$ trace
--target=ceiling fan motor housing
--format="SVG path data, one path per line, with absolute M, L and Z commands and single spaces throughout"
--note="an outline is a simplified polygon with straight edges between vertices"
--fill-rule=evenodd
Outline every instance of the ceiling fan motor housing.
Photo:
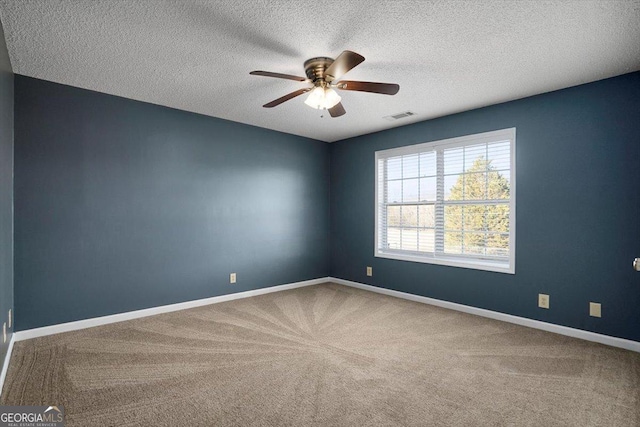
M 325 71 L 334 61 L 334 59 L 327 57 L 316 57 L 305 61 L 304 66 L 307 77 L 312 80 L 315 86 L 323 86 L 326 84 L 325 77 Z

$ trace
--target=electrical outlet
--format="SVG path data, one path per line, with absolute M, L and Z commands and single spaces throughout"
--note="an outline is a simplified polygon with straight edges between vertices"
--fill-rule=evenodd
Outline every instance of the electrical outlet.
M 539 294 L 538 301 L 538 306 L 541 308 L 549 309 L 549 295 L 545 294 Z
M 8 327 L 11 328 L 12 326 L 12 309 L 9 309 L 8 314 Z
M 7 336 L 6 333 L 6 329 L 7 325 L 5 321 L 3 324 L 3 343 L 6 343 Z
M 236 273 L 231 273 L 230 276 L 230 283 L 232 284 L 236 283 Z
M 590 308 L 590 316 L 594 317 L 598 317 L 598 318 L 602 317 L 601 314 L 601 304 L 599 303 L 590 302 L 589 306 Z
M 366 268 L 366 272 L 367 276 L 371 276 L 373 275 L 372 271 L 372 267 L 368 266 Z

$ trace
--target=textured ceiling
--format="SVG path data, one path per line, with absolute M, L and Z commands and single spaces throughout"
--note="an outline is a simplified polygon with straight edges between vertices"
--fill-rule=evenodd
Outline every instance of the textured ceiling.
M 263 0 L 210 1 L 112 0 L 21 1 L 0 0 L 0 12 L 15 73 L 327 141 L 332 141 L 610 77 L 640 69 L 640 0 L 616 1 L 343 1 L 325 0 L 320 2 Z M 347 115 L 334 119 L 304 105 L 305 94 L 270 110 L 261 105 L 304 86 L 298 82 L 248 75 L 251 70 L 265 70 L 304 76 L 303 62 L 313 56 L 335 57 L 345 48 L 362 54 L 367 60 L 344 77 L 348 79 L 400 83 L 400 92 L 394 96 L 341 91 Z M 409 110 L 417 115 L 390 123 L 382 117 Z

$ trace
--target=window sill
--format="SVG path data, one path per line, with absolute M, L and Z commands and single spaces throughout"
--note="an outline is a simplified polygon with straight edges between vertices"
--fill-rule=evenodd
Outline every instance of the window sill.
M 515 274 L 515 266 L 513 261 L 509 262 L 488 260 L 462 259 L 455 257 L 448 257 L 444 256 L 434 257 L 424 256 L 405 253 L 391 252 L 386 252 L 378 250 L 374 255 L 379 258 L 383 258 L 414 262 L 448 266 L 463 268 L 480 270 L 503 273 L 510 274 Z

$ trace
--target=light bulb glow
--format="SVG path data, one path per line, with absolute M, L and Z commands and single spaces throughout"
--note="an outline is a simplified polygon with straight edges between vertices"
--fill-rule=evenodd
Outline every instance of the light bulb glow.
M 310 94 L 305 101 L 305 104 L 313 108 L 320 109 L 324 99 L 324 89 L 321 87 L 317 87 L 312 90 Z
M 325 89 L 325 99 L 326 109 L 330 109 L 336 105 L 341 101 L 341 97 L 338 95 L 336 91 L 330 88 L 329 89 Z
M 316 87 L 311 92 L 307 99 L 305 100 L 305 104 L 313 108 L 318 109 L 329 109 L 335 106 L 341 101 L 341 97 L 336 93 L 336 91 L 330 88 Z

